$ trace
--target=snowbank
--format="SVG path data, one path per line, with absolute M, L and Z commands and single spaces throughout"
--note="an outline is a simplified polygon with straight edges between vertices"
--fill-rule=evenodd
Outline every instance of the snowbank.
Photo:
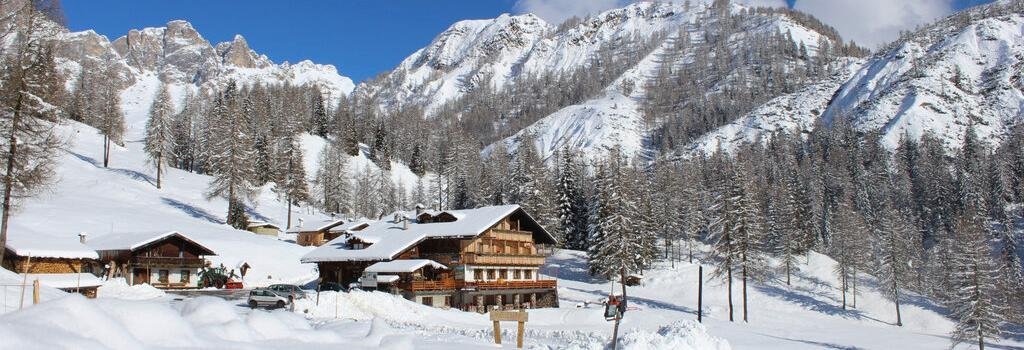
M 371 332 L 364 331 L 365 325 L 350 322 L 322 327 L 307 320 L 298 314 L 282 310 L 269 311 L 250 310 L 217 298 L 203 297 L 187 300 L 178 310 L 162 302 L 109 299 L 90 300 L 78 295 L 70 295 L 0 317 L 0 349 L 133 349 L 156 348 L 219 349 L 273 349 L 293 347 L 334 348 L 342 344 L 346 349 L 401 348 L 415 348 L 422 344 L 411 335 L 394 332 L 385 325 L 370 325 Z
M 112 298 L 128 300 L 147 300 L 161 298 L 166 296 L 165 292 L 148 284 L 141 284 L 129 286 L 124 278 L 115 278 L 105 282 L 98 290 L 97 297 L 102 298 Z
M 663 349 L 686 350 L 727 350 L 731 349 L 728 343 L 723 339 L 709 335 L 703 325 L 691 320 L 684 320 L 662 327 L 655 332 L 633 331 L 627 332 L 621 340 L 622 349 L 628 350 Z

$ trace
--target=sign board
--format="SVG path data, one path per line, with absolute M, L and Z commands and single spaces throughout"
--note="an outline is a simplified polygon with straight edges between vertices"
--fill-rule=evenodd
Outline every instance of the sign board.
M 524 311 L 490 311 L 489 313 L 491 321 L 505 321 L 524 322 L 528 322 L 528 313 Z
M 360 283 L 361 287 L 366 288 L 376 288 L 378 283 L 377 278 L 377 272 L 364 272 L 360 279 Z

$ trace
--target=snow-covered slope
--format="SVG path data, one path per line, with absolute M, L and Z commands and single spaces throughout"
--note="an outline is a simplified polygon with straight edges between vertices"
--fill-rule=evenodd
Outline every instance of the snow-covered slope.
M 720 140 L 726 148 L 741 140 L 749 140 L 780 128 L 805 130 L 819 118 L 827 125 L 837 118 L 849 118 L 854 126 L 865 131 L 880 131 L 887 146 L 893 149 L 905 134 L 917 139 L 927 130 L 938 136 L 951 148 L 958 147 L 968 126 L 973 124 L 980 138 L 998 144 L 1013 125 L 1019 124 L 1024 116 L 1024 5 L 1018 1 L 1000 1 L 953 15 L 919 30 L 888 46 L 863 62 L 851 66 L 852 72 L 844 71 L 832 79 L 790 95 L 779 97 L 752 112 L 746 117 L 706 135 L 689 146 L 689 150 L 713 150 Z
M 568 73 L 587 66 L 610 47 L 614 52 L 617 42 L 653 42 L 655 49 L 624 69 L 622 74 L 595 96 L 580 103 L 567 106 L 540 120 L 503 141 L 511 152 L 525 133 L 533 133 L 544 158 L 560 148 L 572 147 L 589 154 L 598 154 L 618 144 L 629 154 L 645 153 L 648 134 L 658 125 L 644 120 L 641 105 L 645 96 L 644 86 L 668 58 L 663 51 L 681 35 L 688 35 L 691 41 L 701 41 L 713 16 L 709 1 L 695 1 L 691 4 L 664 2 L 640 2 L 555 27 L 531 14 L 515 16 L 503 15 L 495 19 L 462 21 L 453 25 L 430 44 L 411 55 L 392 71 L 378 79 L 360 84 L 356 93 L 371 96 L 385 108 L 412 105 L 424 107 L 429 118 L 444 104 L 456 100 L 485 85 L 499 93 L 521 78 Z M 730 39 L 729 49 L 743 47 L 746 41 L 765 33 L 788 33 L 794 40 L 808 44 L 810 56 L 814 56 L 819 39 L 828 36 L 807 28 L 785 14 L 765 12 L 755 16 L 740 25 L 744 31 Z M 678 65 L 693 64 L 691 55 L 674 55 L 671 63 Z M 747 8 L 733 4 L 730 10 L 734 13 L 746 12 Z M 712 86 L 709 94 L 719 87 Z

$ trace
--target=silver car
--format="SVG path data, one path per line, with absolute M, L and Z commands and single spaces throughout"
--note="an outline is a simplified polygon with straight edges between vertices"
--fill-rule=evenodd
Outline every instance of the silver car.
M 303 299 L 307 297 L 306 292 L 299 287 L 300 286 L 285 284 L 273 284 L 266 288 L 275 292 L 279 295 L 285 297 L 293 297 L 296 299 Z
M 258 288 L 250 291 L 248 299 L 248 306 L 251 308 L 255 308 L 260 306 L 282 308 L 291 303 L 291 298 L 289 297 L 280 295 L 279 293 L 269 289 L 263 288 Z

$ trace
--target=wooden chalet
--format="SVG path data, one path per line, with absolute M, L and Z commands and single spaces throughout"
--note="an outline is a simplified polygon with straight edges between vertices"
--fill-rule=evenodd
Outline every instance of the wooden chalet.
M 253 222 L 247 225 L 247 230 L 256 234 L 261 235 L 276 237 L 281 233 L 280 227 L 271 223 L 267 222 L 257 221 L 258 222 Z
M 204 257 L 216 255 L 213 251 L 184 234 L 177 231 L 151 233 L 114 233 L 90 240 L 86 243 L 95 249 L 101 262 L 109 265 L 108 277 L 125 277 L 129 285 L 148 283 L 154 287 L 166 289 L 176 289 L 197 288 L 199 283 L 198 272 L 208 264 Z
M 84 234 L 78 238 L 70 237 L 65 238 L 21 232 L 11 232 L 5 245 L 5 253 L 1 267 L 20 274 L 26 274 L 26 281 L 39 280 L 41 285 L 69 292 L 79 293 L 91 298 L 96 297 L 98 288 L 103 282 L 92 273 L 98 265 L 98 255 L 93 249 L 81 243 Z
M 310 252 L 302 258 L 302 262 L 317 264 L 322 281 L 349 284 L 374 274 L 379 282 L 383 276 L 392 276 L 388 289 L 411 300 L 427 305 L 477 311 L 558 306 L 556 280 L 540 278 L 539 270 L 544 263 L 543 248 L 556 244 L 554 238 L 518 205 L 506 205 L 465 210 L 401 212 L 390 218 L 370 223 L 358 230 L 352 230 Z
M 301 224 L 288 230 L 288 233 L 296 235 L 296 243 L 302 246 L 319 246 L 340 236 L 349 230 L 356 229 L 361 226 L 365 226 L 365 222 L 351 222 L 347 220 L 337 219 L 323 221 L 306 227 Z

